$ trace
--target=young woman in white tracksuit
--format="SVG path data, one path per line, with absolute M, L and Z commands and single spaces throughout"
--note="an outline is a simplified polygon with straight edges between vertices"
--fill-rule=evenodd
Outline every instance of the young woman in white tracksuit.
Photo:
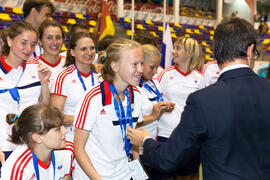
M 50 91 L 52 88 L 52 86 L 56 78 L 60 71 L 64 70 L 65 58 L 67 57 L 60 55 L 60 53 L 64 40 L 64 31 L 61 24 L 58 23 L 50 20 L 45 20 L 41 25 L 39 28 L 39 36 L 41 43 L 43 51 L 43 53 L 39 56 L 38 56 L 32 60 L 36 61 L 49 67 L 51 74 L 49 83 Z
M 158 129 L 158 140 L 162 142 L 166 141 L 174 129 L 180 121 L 181 117 L 187 98 L 189 94 L 204 87 L 205 85 L 203 76 L 200 72 L 204 63 L 202 55 L 201 47 L 197 40 L 192 38 L 184 37 L 180 37 L 174 42 L 173 51 L 173 60 L 175 65 L 164 70 L 158 75 L 158 80 L 160 84 L 160 88 L 163 94 L 164 100 L 172 101 L 176 103 L 174 110 L 171 112 L 164 112 L 161 116 L 159 120 Z M 179 170 L 176 174 L 162 174 L 161 177 L 168 179 L 175 179 L 179 180 L 188 179 L 198 179 L 199 159 L 197 156 L 195 159 L 184 167 Z
M 100 74 L 96 72 L 94 65 L 92 63 L 95 57 L 95 47 L 94 42 L 91 37 L 89 33 L 80 32 L 75 34 L 71 37 L 70 44 L 68 51 L 65 65 L 65 69 L 61 71 L 58 75 L 51 91 L 51 97 L 50 104 L 56 107 L 61 110 L 64 114 L 64 124 L 67 129 L 67 133 L 66 136 L 68 140 L 73 141 L 74 135 L 74 129 L 73 124 L 75 109 L 79 101 L 83 96 L 84 92 L 99 84 L 99 81 L 98 81 Z
M 170 102 L 165 102 L 163 98 L 159 89 L 159 84 L 152 78 L 157 72 L 160 63 L 161 55 L 159 51 L 154 45 L 147 44 L 142 45 L 144 56 L 144 61 L 143 68 L 144 66 L 143 74 L 138 87 L 140 91 L 143 98 L 142 103 L 143 101 L 142 108 L 143 120 L 141 123 L 137 123 L 137 128 L 142 128 L 146 130 L 150 134 L 151 138 L 156 139 L 157 133 L 158 121 L 160 114 L 164 111 L 170 111 L 174 108 L 174 103 Z M 140 147 L 139 152 L 141 161 L 144 165 L 144 167 L 148 174 L 149 178 L 153 180 L 157 178 L 157 172 L 146 164 L 144 164 L 144 160 L 142 159 L 143 149 L 144 148 Z
M 128 125 L 135 128 L 137 123 L 142 121 L 143 117 L 141 112 L 142 98 L 140 92 L 136 87 L 140 82 L 143 70 L 143 52 L 140 44 L 134 41 L 126 39 L 117 39 L 108 47 L 104 56 L 105 62 L 101 74 L 104 81 L 85 93 L 83 99 L 79 102 L 75 113 L 74 124 L 75 128 L 74 147 L 75 157 L 79 166 L 76 166 L 73 175 L 74 180 L 82 179 L 109 180 L 115 179 L 120 180 L 128 180 L 132 179 L 132 172 L 129 168 L 133 163 L 131 155 L 131 146 L 126 136 L 126 129 Z
M 1 33 L 3 44 L 0 61 L 0 122 L 0 149 L 4 152 L 6 160 L 15 147 L 15 145 L 7 140 L 11 131 L 11 126 L 6 123 L 6 115 L 10 113 L 20 114 L 24 108 L 34 104 L 41 103 L 48 104 L 50 96 L 48 82 L 50 75 L 50 70 L 45 66 L 36 62 L 30 61 L 28 59 L 34 51 L 38 39 L 36 30 L 28 23 L 23 21 L 18 21 L 13 23 L 10 27 L 6 29 Z
M 12 133 L 10 137 L 10 141 L 18 145 L 4 164 L 1 170 L 2 172 L 2 179 L 5 180 L 9 179 L 12 180 L 24 180 L 35 179 L 39 180 L 50 179 L 56 179 L 71 180 L 71 173 L 74 167 L 73 164 L 73 143 L 65 141 L 65 134 L 66 130 L 63 126 L 63 117 L 60 111 L 56 108 L 51 107 L 48 105 L 39 104 L 30 106 L 23 110 L 20 116 L 12 113 L 7 115 L 7 121 L 9 124 L 13 124 Z

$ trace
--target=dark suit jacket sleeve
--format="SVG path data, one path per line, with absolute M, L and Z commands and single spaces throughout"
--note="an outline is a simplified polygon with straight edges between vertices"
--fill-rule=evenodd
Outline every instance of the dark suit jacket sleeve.
M 178 125 L 174 130 L 166 143 L 161 143 L 157 142 L 152 139 L 148 139 L 144 142 L 143 146 L 144 148 L 143 157 L 147 164 L 152 167 L 167 172 L 176 170 L 183 166 L 186 162 L 190 161 L 198 152 L 199 154 L 200 146 L 207 133 L 207 126 L 205 121 L 203 112 L 203 108 L 197 99 L 195 94 L 191 94 L 188 98 L 184 110 L 182 114 L 181 121 Z

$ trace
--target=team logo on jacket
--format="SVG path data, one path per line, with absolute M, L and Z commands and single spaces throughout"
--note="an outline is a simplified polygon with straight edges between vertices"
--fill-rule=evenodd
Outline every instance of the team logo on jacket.
M 74 80 L 73 78 L 72 83 L 77 83 L 75 79 Z
M 0 81 L 4 81 L 3 80 L 0 76 Z
M 56 166 L 58 170 L 61 170 L 63 167 L 63 161 L 59 162 L 57 162 Z
M 34 70 L 32 70 L 29 72 L 28 73 L 32 79 L 33 79 L 37 78 L 36 73 Z
M 63 166 L 62 164 L 58 166 L 57 169 L 60 170 L 64 167 Z
M 105 110 L 103 108 L 100 112 L 100 114 L 106 114 Z
M 198 83 L 198 77 L 194 76 L 193 75 L 194 81 L 194 83 Z

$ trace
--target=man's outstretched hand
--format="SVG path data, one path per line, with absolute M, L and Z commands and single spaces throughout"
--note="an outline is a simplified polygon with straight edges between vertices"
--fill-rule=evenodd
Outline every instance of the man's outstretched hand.
M 144 129 L 132 129 L 129 125 L 127 128 L 127 135 L 128 139 L 130 139 L 131 144 L 138 146 L 143 146 L 144 139 L 147 137 L 150 137 L 149 133 Z

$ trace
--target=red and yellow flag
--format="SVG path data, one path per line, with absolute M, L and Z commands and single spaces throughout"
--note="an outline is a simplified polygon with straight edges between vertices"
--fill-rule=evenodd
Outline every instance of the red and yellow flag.
M 101 22 L 100 27 L 99 40 L 103 39 L 105 36 L 109 35 L 113 36 L 115 33 L 115 31 L 112 20 L 111 19 L 109 9 L 106 1 L 103 1 L 102 7 L 102 11 Z

